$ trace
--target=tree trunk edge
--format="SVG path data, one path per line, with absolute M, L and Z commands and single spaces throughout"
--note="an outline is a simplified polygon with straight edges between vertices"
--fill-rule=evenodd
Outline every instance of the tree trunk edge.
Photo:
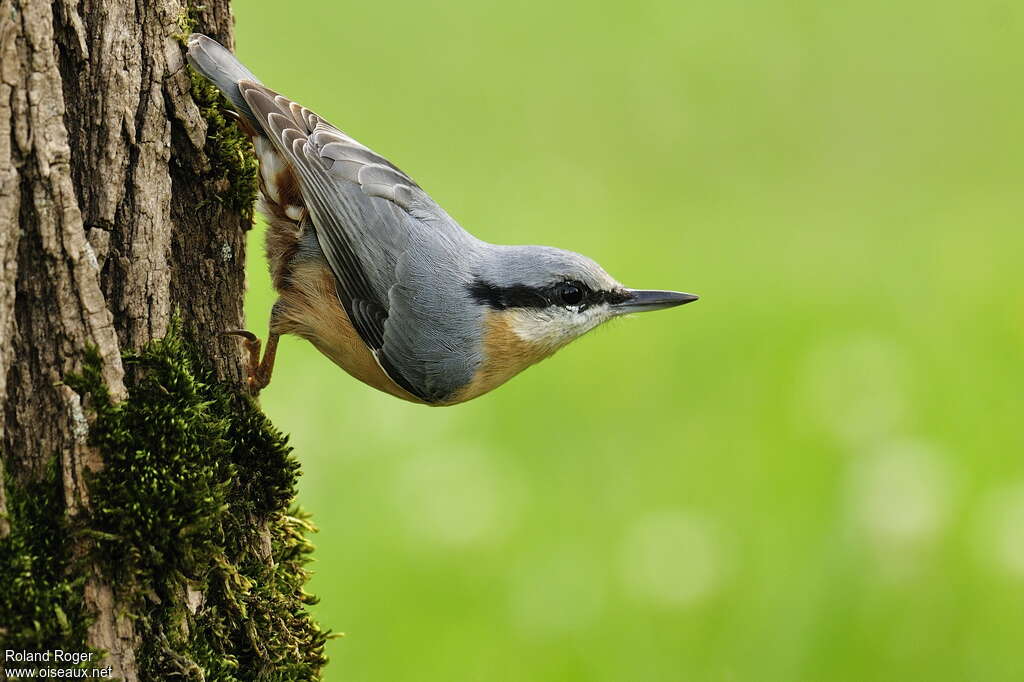
M 219 112 L 220 101 L 186 68 L 179 42 L 193 27 L 232 45 L 229 0 L 210 0 L 200 7 L 167 0 L 139 4 L 125 0 L 0 0 L 0 642 L 18 651 L 95 651 L 90 667 L 113 666 L 113 676 L 125 679 L 319 680 L 326 637 L 307 610 L 313 600 L 303 589 L 313 527 L 293 505 L 298 467 L 283 437 L 239 389 L 243 373 L 239 345 L 218 332 L 242 326 L 245 244 L 255 187 L 255 162 L 237 128 Z

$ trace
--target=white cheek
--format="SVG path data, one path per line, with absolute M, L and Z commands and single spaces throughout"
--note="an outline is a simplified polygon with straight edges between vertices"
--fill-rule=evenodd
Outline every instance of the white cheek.
M 550 310 L 539 310 L 526 309 L 522 310 L 514 310 L 508 313 L 511 323 L 511 327 L 515 334 L 521 339 L 532 344 L 547 345 L 563 326 L 557 323 L 559 315 Z
M 578 313 L 573 316 L 577 331 L 576 336 L 584 334 L 609 319 L 611 315 L 607 306 L 601 305 L 589 307 L 581 313 Z
M 608 319 L 610 315 L 606 306 L 594 306 L 580 312 L 558 308 L 516 310 L 509 313 L 512 329 L 521 340 L 551 349 L 557 349 L 584 334 Z

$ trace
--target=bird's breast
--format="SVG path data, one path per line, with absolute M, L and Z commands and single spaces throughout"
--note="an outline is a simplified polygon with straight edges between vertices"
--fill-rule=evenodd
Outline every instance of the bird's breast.
M 323 260 L 294 264 L 286 285 L 279 290 L 281 297 L 279 307 L 275 311 L 273 332 L 292 333 L 306 338 L 322 353 L 355 378 L 379 390 L 412 402 L 424 402 L 402 388 L 385 373 L 369 348 L 354 328 L 338 297 L 334 275 Z
M 557 349 L 548 345 L 535 343 L 516 332 L 513 318 L 514 312 L 506 311 L 487 310 L 484 314 L 482 328 L 481 361 L 470 382 L 454 393 L 451 399 L 443 404 L 453 404 L 467 401 L 493 390 L 530 366 L 551 355 Z

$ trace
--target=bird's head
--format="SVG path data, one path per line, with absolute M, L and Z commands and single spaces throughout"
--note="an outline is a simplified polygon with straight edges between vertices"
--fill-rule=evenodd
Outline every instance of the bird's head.
M 593 260 L 576 253 L 550 247 L 530 246 L 497 247 L 469 284 L 469 293 L 478 305 L 484 306 L 525 344 L 543 356 L 548 355 L 609 319 L 631 313 L 666 309 L 697 300 L 695 295 L 671 291 L 629 289 L 612 277 Z

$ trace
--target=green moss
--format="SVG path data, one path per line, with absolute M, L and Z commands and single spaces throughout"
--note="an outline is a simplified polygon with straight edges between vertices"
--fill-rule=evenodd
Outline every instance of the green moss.
M 82 602 L 84 577 L 74 577 L 70 526 L 66 514 L 58 462 L 54 457 L 41 480 L 26 484 L 16 481 L 10 471 L 6 472 L 7 515 L 10 531 L 0 542 L 0 641 L 8 648 L 43 651 L 59 648 L 88 651 L 84 645 L 87 622 Z
M 200 8 L 190 4 L 186 4 L 177 18 L 178 33 L 173 36 L 183 45 L 185 44 L 189 35 L 194 32 L 198 25 L 198 13 Z
M 189 66 L 191 82 L 191 94 L 208 126 L 205 151 L 210 160 L 211 168 L 205 180 L 215 188 L 218 198 L 228 210 L 240 213 L 246 221 L 252 222 L 254 204 L 258 190 L 258 165 L 251 141 L 239 128 L 237 124 L 223 113 L 229 105 L 219 90 Z M 184 48 L 188 36 L 197 28 L 199 7 L 189 4 L 181 11 L 177 23 L 180 32 L 174 36 Z
M 192 82 L 191 93 L 208 125 L 207 131 L 206 152 L 211 161 L 210 179 L 218 192 L 218 196 L 227 209 L 238 212 L 249 222 L 253 217 L 253 207 L 258 191 L 258 165 L 250 139 L 240 130 L 235 122 L 225 117 L 223 111 L 228 105 L 222 94 L 211 84 L 189 67 Z
M 105 468 L 88 481 L 94 509 L 88 526 L 95 546 L 94 559 L 136 616 L 136 627 L 144 647 L 139 658 L 144 679 L 267 680 L 318 680 L 326 635 L 310 617 L 306 607 L 314 601 L 302 588 L 309 575 L 305 568 L 312 548 L 306 537 L 314 528 L 292 508 L 298 466 L 283 435 L 273 428 L 252 402 L 218 383 L 175 325 L 165 339 L 152 343 L 143 353 L 123 358 L 131 378 L 128 400 L 113 405 L 100 378 L 98 359 L 91 358 L 82 374 L 68 379 L 68 385 L 86 396 L 96 417 L 88 438 L 101 452 Z

